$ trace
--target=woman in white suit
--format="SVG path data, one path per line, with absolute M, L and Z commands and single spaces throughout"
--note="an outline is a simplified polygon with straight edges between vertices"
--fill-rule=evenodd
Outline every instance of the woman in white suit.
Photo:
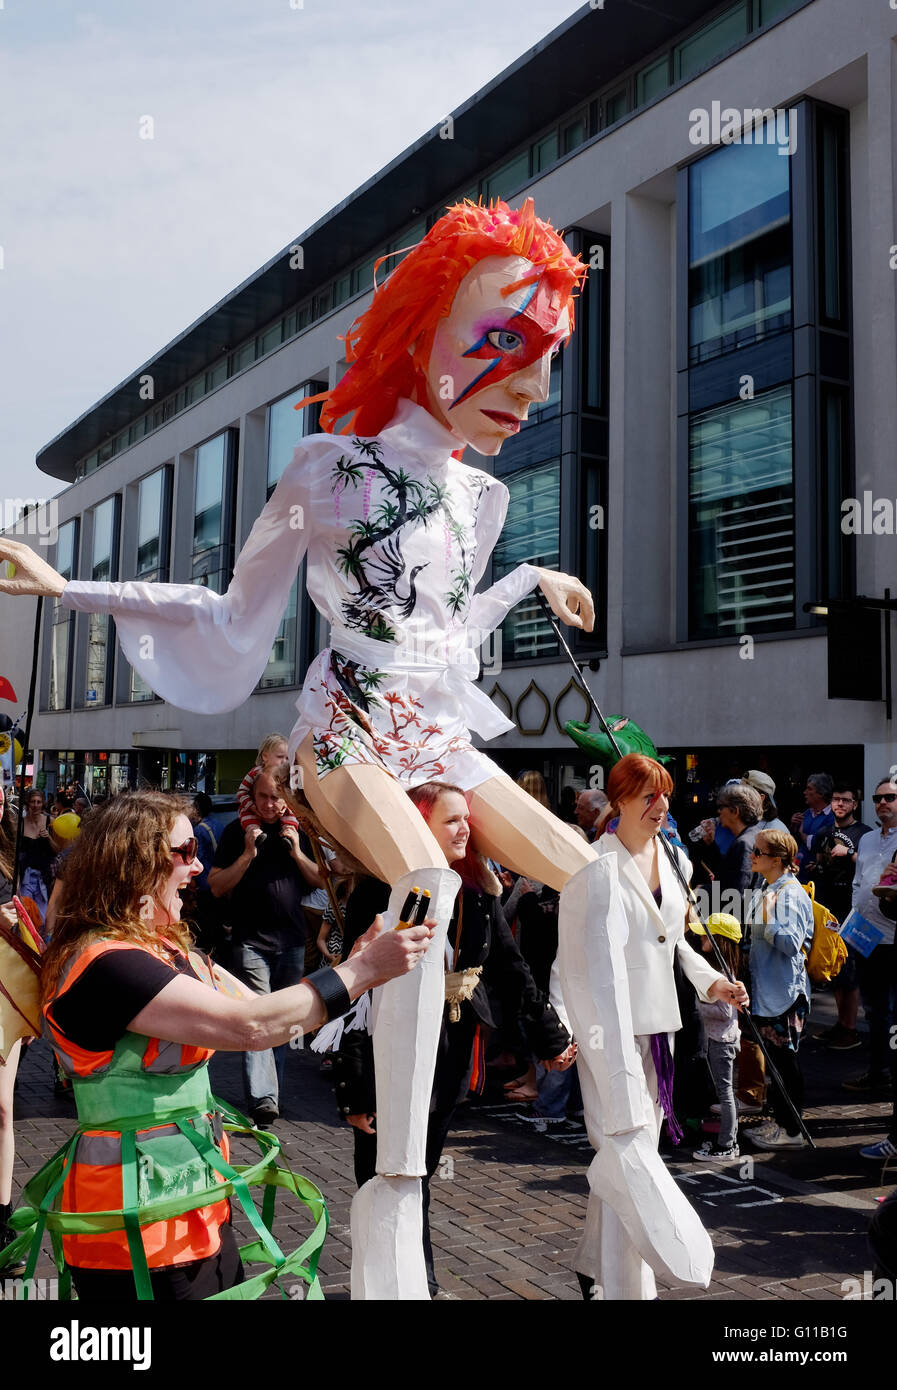
M 684 940 L 688 900 L 658 839 L 669 808 L 672 779 L 660 763 L 639 754 L 628 754 L 611 769 L 606 790 L 619 821 L 613 833 L 605 833 L 595 846 L 599 862 L 584 880 L 587 905 L 596 929 L 579 941 L 561 938 L 561 973 L 565 1003 L 580 1047 L 578 1061 L 587 1114 L 600 1117 L 588 1130 L 596 1155 L 589 1172 L 591 1190 L 585 1232 L 574 1264 L 586 1297 L 650 1300 L 656 1296 L 655 1271 L 674 1282 L 709 1284 L 713 1248 L 697 1217 L 665 1169 L 656 1151 L 660 1128 L 665 1115 L 675 1136 L 677 1128 L 672 1109 L 672 1036 L 681 1026 L 673 969 L 674 956 L 702 1000 L 722 999 L 740 1006 L 749 1002 L 743 984 L 730 982 Z M 622 1042 L 603 1027 L 608 988 L 627 999 L 632 1031 L 626 1025 Z M 651 1234 L 655 1222 L 677 1229 L 682 1243 L 681 1258 L 658 1263 Z M 686 878 L 692 873 L 687 855 L 675 849 Z

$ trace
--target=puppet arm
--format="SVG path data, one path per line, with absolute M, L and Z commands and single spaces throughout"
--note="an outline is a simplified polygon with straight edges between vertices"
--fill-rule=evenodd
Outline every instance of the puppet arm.
M 129 662 L 155 693 L 179 708 L 209 714 L 231 710 L 248 698 L 266 666 L 298 567 L 306 551 L 313 516 L 321 514 L 324 466 L 340 446 L 328 436 L 311 436 L 296 449 L 292 460 L 251 531 L 238 558 L 229 587 L 222 596 L 198 585 L 128 581 L 116 583 L 69 581 L 59 602 L 66 608 L 113 615 L 123 650 Z

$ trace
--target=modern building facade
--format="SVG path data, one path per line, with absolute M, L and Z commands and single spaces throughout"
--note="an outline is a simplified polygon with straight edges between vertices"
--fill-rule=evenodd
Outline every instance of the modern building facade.
M 897 591 L 894 442 L 897 434 L 897 252 L 894 214 L 897 159 L 897 11 L 886 3 L 855 6 L 847 0 L 682 0 L 664 14 L 624 0 L 577 13 L 206 314 L 40 451 L 39 467 L 70 484 L 59 498 L 59 543 L 48 557 L 66 577 L 167 579 L 225 590 L 236 556 L 301 433 L 316 428 L 314 409 L 292 410 L 302 396 L 335 383 L 344 369 L 340 337 L 369 301 L 375 259 L 415 244 L 448 203 L 464 197 L 532 198 L 591 266 L 573 341 L 554 366 L 549 397 L 491 464 L 511 490 L 508 523 L 491 565 L 494 579 L 524 559 L 580 575 L 596 595 L 596 631 L 570 638 L 605 714 L 631 715 L 676 762 L 679 796 L 694 804 L 713 783 L 751 767 L 768 769 L 793 810 L 808 772 L 826 769 L 871 788 L 897 757 L 880 649 L 891 615 L 851 609 L 857 654 L 836 654 L 817 606 Z M 145 781 L 231 791 L 263 734 L 292 727 L 294 701 L 309 661 L 324 639 L 299 575 L 265 674 L 252 697 L 232 714 L 211 718 L 179 711 L 155 698 L 116 648 L 113 621 L 47 605 L 41 643 L 39 705 L 31 735 L 41 781 L 75 776 L 94 791 Z M 490 747 L 509 772 L 539 767 L 556 795 L 564 783 L 601 785 L 602 774 L 563 732 L 563 723 L 589 714 L 534 600 L 519 606 L 484 659 L 483 687 L 518 726 Z M 31 604 L 2 603 L 18 662 L 30 648 Z

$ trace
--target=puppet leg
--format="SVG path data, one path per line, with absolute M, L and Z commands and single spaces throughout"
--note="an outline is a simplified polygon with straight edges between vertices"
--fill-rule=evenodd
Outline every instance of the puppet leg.
M 708 1285 L 713 1262 L 712 1245 L 697 1216 L 665 1168 L 657 1150 L 658 1119 L 646 1075 L 654 1076 L 650 1056 L 645 1066 L 632 1027 L 629 977 L 623 952 L 628 930 L 620 899 L 615 859 L 596 856 L 593 849 L 502 774 L 478 786 L 471 797 L 471 820 L 475 846 L 493 855 L 498 861 L 560 889 L 558 961 L 563 998 L 579 1048 L 578 1067 L 590 1140 L 597 1152 L 589 1171 L 591 1194 L 583 1256 L 590 1268 L 577 1263 L 577 1270 L 600 1282 L 608 1297 L 653 1298 L 653 1277 L 641 1267 L 645 1263 L 672 1283 Z
M 422 817 L 398 784 L 381 769 L 371 766 L 342 767 L 318 781 L 306 745 L 300 752 L 305 795 L 324 825 L 378 876 L 393 885 L 385 918 L 387 929 L 397 926 L 405 899 L 412 888 L 431 891 L 430 915 L 438 925 L 426 957 L 415 970 L 374 990 L 372 1008 L 377 1107 L 377 1175 L 362 1186 L 353 1200 L 351 1218 L 353 1256 L 351 1282 L 352 1299 L 429 1299 L 423 1252 L 421 1179 L 426 1173 L 425 1149 L 429 1109 L 445 995 L 444 942 L 461 879 L 446 866 L 444 857 Z

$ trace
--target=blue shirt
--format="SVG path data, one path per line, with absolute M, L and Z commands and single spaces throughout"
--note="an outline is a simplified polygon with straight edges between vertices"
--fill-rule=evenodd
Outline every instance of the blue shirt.
M 751 930 L 750 968 L 752 986 L 751 1011 L 757 1017 L 774 1018 L 786 1012 L 802 993 L 810 1001 L 810 986 L 806 968 L 804 951 L 809 951 L 813 934 L 813 912 L 809 896 L 793 874 L 788 873 L 764 890 L 764 901 L 771 901 L 765 894 L 775 894 L 775 905 L 768 922 L 754 921 Z
M 857 847 L 857 861 L 852 890 L 852 906 L 867 920 L 879 929 L 883 935 L 882 944 L 893 944 L 895 937 L 895 923 L 882 914 L 878 898 L 871 891 L 877 885 L 885 867 L 897 851 L 897 826 L 886 832 L 879 827 L 862 836 Z
M 811 859 L 815 857 L 813 847 L 813 840 L 822 830 L 834 824 L 834 814 L 830 805 L 822 811 L 814 815 L 809 808 L 805 811 L 801 826 L 802 832 L 806 839 L 806 844 L 800 846 L 798 856 L 798 863 L 802 868 Z
M 197 855 L 203 865 L 203 872 L 192 881 L 194 887 L 199 890 L 208 888 L 208 873 L 213 864 L 218 841 L 221 835 L 223 827 L 217 817 L 210 815 L 198 823 L 194 828 L 194 832 L 197 842 Z

